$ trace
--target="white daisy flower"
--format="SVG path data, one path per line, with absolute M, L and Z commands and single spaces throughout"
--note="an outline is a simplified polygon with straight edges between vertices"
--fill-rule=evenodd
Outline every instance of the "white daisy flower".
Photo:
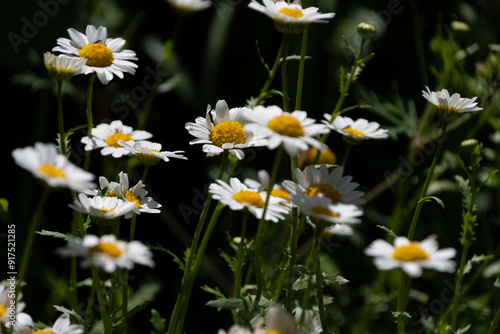
M 251 110 L 247 108 L 229 108 L 225 100 L 218 100 L 215 111 L 211 111 L 211 105 L 207 107 L 206 117 L 197 117 L 194 123 L 190 122 L 186 123 L 185 127 L 191 135 L 197 138 L 189 142 L 191 145 L 196 144 L 203 144 L 203 152 L 214 154 L 219 154 L 227 150 L 232 154 L 239 159 L 243 159 L 245 155 L 242 149 L 250 147 L 263 146 L 267 143 L 264 138 L 254 136 L 254 133 L 244 128 L 244 125 L 248 123 L 245 115 Z
M 68 205 L 72 209 L 85 214 L 89 215 L 92 220 L 97 224 L 110 224 L 122 216 L 125 216 L 135 208 L 135 203 L 115 197 L 105 197 L 99 196 L 89 197 L 84 193 L 80 193 L 77 199 L 75 198 L 73 203 Z
M 70 162 L 66 156 L 59 153 L 58 149 L 54 144 L 37 142 L 33 147 L 17 148 L 12 153 L 13 158 L 18 165 L 30 172 L 36 177 L 42 180 L 51 187 L 62 187 L 71 189 L 77 191 L 82 191 L 96 186 L 92 181 L 96 177 L 91 173 L 86 171 Z
M 128 175 L 122 171 L 119 174 L 119 181 L 121 182 L 108 181 L 107 178 L 102 176 L 99 178 L 100 190 L 96 189 L 83 192 L 91 196 L 98 196 L 100 192 L 103 196 L 112 197 L 116 197 L 134 203 L 133 210 L 123 216 L 127 219 L 132 217 L 133 213 L 139 214 L 142 213 L 161 213 L 159 209 L 162 205 L 154 201 L 152 197 L 147 197 L 148 192 L 145 190 L 145 186 L 140 179 L 134 187 L 129 187 L 129 182 Z
M 250 188 L 256 189 L 260 191 L 269 191 L 269 183 L 270 177 L 268 172 L 264 170 L 260 170 L 258 173 L 258 180 L 259 181 L 247 178 L 242 182 Z M 271 191 L 271 195 L 277 197 L 281 198 L 285 200 L 284 205 L 290 203 L 290 196 L 287 191 L 282 188 L 279 184 L 275 184 Z
M 350 236 L 354 234 L 354 231 L 352 227 L 348 224 L 332 224 L 334 225 L 327 226 L 324 231 L 324 234 L 332 235 L 334 236 L 341 235 L 346 236 Z
M 211 6 L 212 2 L 209 0 L 167 0 L 168 3 L 176 9 L 181 11 L 190 13 L 191 12 L 200 11 L 205 9 Z
M 426 86 L 427 91 L 422 91 L 423 97 L 433 104 L 438 108 L 438 113 L 440 117 L 449 122 L 455 119 L 460 115 L 464 113 L 472 112 L 481 110 L 483 108 L 477 107 L 476 96 L 471 99 L 467 98 L 462 98 L 459 93 L 454 93 L 451 97 L 447 89 L 443 89 L 437 92 L 432 91 Z
M 231 210 L 241 210 L 246 209 L 256 217 L 256 218 L 261 219 L 267 195 L 267 193 L 263 191 L 259 192 L 258 190 L 249 188 L 239 180 L 236 178 L 231 178 L 229 184 L 223 181 L 219 180 L 209 186 L 209 191 L 213 196 L 214 199 L 218 200 L 225 205 L 229 206 Z M 288 213 L 289 209 L 281 204 L 284 200 L 278 197 L 270 196 L 267 206 L 265 220 L 276 222 L 285 218 L 284 215 Z
M 302 8 L 301 3 L 289 3 L 285 1 L 281 1 L 263 0 L 263 6 L 255 0 L 253 0 L 248 4 L 249 8 L 259 11 L 272 19 L 277 29 L 282 32 L 289 33 L 299 33 L 310 23 L 327 23 L 327 20 L 334 17 L 336 13 L 319 13 L 317 7 Z
M 324 226 L 334 224 L 355 224 L 360 223 L 359 217 L 363 215 L 362 210 L 357 206 L 353 204 L 333 203 L 329 197 L 323 196 L 299 196 L 292 196 L 293 203 L 298 206 L 302 213 L 306 214 L 314 224 L 321 222 Z
M 152 259 L 152 253 L 149 248 L 139 241 L 134 241 L 128 242 L 116 239 L 116 235 L 104 235 L 100 237 L 88 234 L 82 238 L 69 237 L 67 247 L 58 249 L 58 253 L 64 256 L 76 256 L 85 258 L 80 265 L 85 268 L 91 266 L 102 269 L 108 273 L 112 273 L 118 268 L 133 269 L 135 264 L 145 265 L 150 267 L 154 267 L 154 263 Z
M 93 128 L 91 133 L 93 138 L 86 136 L 81 139 L 81 141 L 85 146 L 85 150 L 88 151 L 96 149 L 101 149 L 101 154 L 104 156 L 111 155 L 116 158 L 120 158 L 124 155 L 129 155 L 133 154 L 117 143 L 121 140 L 126 142 L 131 140 L 136 141 L 142 141 L 151 138 L 152 134 L 143 130 L 133 130 L 132 127 L 124 125 L 121 120 L 114 120 L 110 124 L 102 123 Z
M 398 237 L 394 239 L 393 245 L 382 239 L 378 239 L 372 242 L 365 250 L 365 254 L 369 256 L 375 257 L 374 262 L 376 266 L 379 270 L 390 270 L 394 268 L 400 268 L 408 275 L 412 277 L 420 277 L 424 268 L 451 273 L 455 271 L 455 262 L 451 260 L 456 255 L 456 250 L 452 248 L 445 248 L 438 251 L 438 243 L 433 236 L 428 236 L 425 240 L 418 242 L 408 240 L 406 237 Z
M 85 332 L 82 325 L 71 324 L 70 318 L 69 314 L 65 313 L 58 317 L 58 318 L 55 322 L 52 327 L 50 327 L 40 330 L 34 331 L 33 334 L 49 334 L 47 333 L 54 334 L 81 334 Z
M 365 194 L 361 191 L 355 190 L 360 184 L 351 181 L 353 176 L 342 176 L 343 168 L 340 166 L 335 167 L 331 173 L 325 164 L 321 164 L 318 169 L 314 166 L 309 166 L 305 168 L 304 172 L 297 168 L 295 172 L 297 180 L 297 183 L 287 180 L 281 184 L 291 195 L 293 201 L 293 196 L 321 196 L 329 198 L 333 204 L 337 203 L 350 204 L 364 204 L 365 202 L 361 197 Z
M 307 113 L 303 111 L 284 112 L 279 106 L 256 106 L 252 111 L 247 114 L 247 118 L 254 123 L 247 124 L 246 128 L 267 137 L 268 141 L 267 145 L 268 149 L 273 150 L 282 144 L 286 152 L 290 155 L 296 155 L 300 150 L 305 151 L 311 146 L 323 150 L 326 146 L 313 137 L 331 131 L 323 124 L 317 124 L 313 119 L 307 118 Z
M 388 138 L 387 129 L 381 129 L 379 124 L 376 122 L 369 122 L 368 120 L 361 118 L 354 120 L 348 117 L 338 116 L 331 122 L 331 114 L 324 114 L 325 121 L 322 122 L 327 125 L 331 129 L 343 135 L 348 142 L 357 143 L 369 139 L 383 139 Z
M 151 166 L 156 164 L 161 160 L 168 162 L 170 158 L 175 158 L 187 160 L 188 159 L 181 154 L 185 151 L 161 151 L 162 145 L 158 143 L 154 143 L 149 141 L 127 141 L 119 140 L 118 144 L 124 148 L 128 153 L 136 155 L 140 162 L 147 166 Z
M 289 313 L 284 310 L 282 306 L 276 305 L 268 308 L 266 312 L 265 321 L 265 331 L 258 328 L 254 333 L 269 333 L 292 334 L 298 334 L 298 333 L 294 319 Z
M 253 332 L 249 329 L 248 328 L 237 325 L 232 325 L 227 332 L 223 329 L 219 329 L 217 333 L 218 334 L 253 334 Z
M 323 332 L 319 313 L 317 310 L 313 310 L 307 309 L 304 311 L 301 307 L 297 307 L 293 310 L 292 314 L 294 314 L 294 322 L 299 323 L 303 313 L 305 313 L 303 323 L 300 329 L 300 333 L 306 334 L 319 334 Z M 338 226 L 337 224 L 333 226 Z
M 44 62 L 50 78 L 61 81 L 71 79 L 76 73 L 80 72 L 85 65 L 87 60 L 86 58 L 79 58 L 67 56 L 62 54 L 57 56 L 49 52 L 43 54 Z
M 120 78 L 124 77 L 123 72 L 134 74 L 138 66 L 130 60 L 138 60 L 134 51 L 128 50 L 122 50 L 126 42 L 123 38 L 108 38 L 107 28 L 103 27 L 96 28 L 92 25 L 88 25 L 85 34 L 79 32 L 73 28 L 67 29 L 71 39 L 63 38 L 57 38 L 58 47 L 54 47 L 52 51 L 87 59 L 86 65 L 79 71 L 75 74 L 87 74 L 95 72 L 102 84 L 107 84 L 115 75 Z

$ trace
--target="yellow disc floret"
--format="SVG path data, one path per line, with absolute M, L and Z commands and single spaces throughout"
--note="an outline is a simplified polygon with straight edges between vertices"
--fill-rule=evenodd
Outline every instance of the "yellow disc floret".
M 122 255 L 122 251 L 114 244 L 110 242 L 102 242 L 97 245 L 92 247 L 88 250 L 88 255 L 90 256 L 94 253 L 98 252 L 99 253 L 104 253 L 112 257 L 118 257 Z
M 296 8 L 288 8 L 286 7 L 281 9 L 277 12 L 294 18 L 299 18 L 303 16 L 304 15 L 302 11 L 300 9 Z
M 242 144 L 246 143 L 246 136 L 245 131 L 239 122 L 235 121 L 225 121 L 214 126 L 210 133 L 209 138 L 215 146 L 222 147 L 222 145 L 227 143 Z
M 253 191 L 243 190 L 241 190 L 233 195 L 233 199 L 242 204 L 248 204 L 252 206 L 260 208 L 264 207 L 264 202 L 259 194 Z
M 364 137 L 366 135 L 361 131 L 357 130 L 350 127 L 347 127 L 343 129 L 343 131 L 350 134 L 354 136 L 360 136 Z
M 292 137 L 300 137 L 304 135 L 305 131 L 302 125 L 299 120 L 294 117 L 290 115 L 283 114 L 275 117 L 270 120 L 267 125 L 271 130 L 281 135 Z
M 0 319 L 4 317 L 3 316 L 7 313 L 7 310 L 4 306 L 0 305 Z
M 94 67 L 106 67 L 110 66 L 113 62 L 114 57 L 112 51 L 106 46 L 99 42 L 95 43 L 88 44 L 82 48 L 79 52 L 79 57 L 83 58 L 87 58 L 86 65 Z
M 61 169 L 53 165 L 49 164 L 43 164 L 38 167 L 38 171 L 44 175 L 44 176 L 52 178 L 65 178 L 66 176 L 65 172 Z
M 141 207 L 140 200 L 140 199 L 136 197 L 133 193 L 127 190 L 127 191 L 124 192 L 123 197 L 125 197 L 129 202 L 133 202 L 135 203 L 135 207 L 139 208 Z
M 322 195 L 326 197 L 330 198 L 333 204 L 338 203 L 341 201 L 341 197 L 339 193 L 335 188 L 328 184 L 316 184 L 316 185 L 309 187 L 305 192 L 305 196 L 315 196 Z
M 320 206 L 316 206 L 312 208 L 311 207 L 311 212 L 318 214 L 329 216 L 336 218 L 340 217 L 334 212 L 325 207 Z
M 42 330 L 37 330 L 32 333 L 34 334 L 53 334 L 53 332 L 49 329 L 44 329 Z
M 272 196 L 281 198 L 287 200 L 285 201 L 289 201 L 289 197 L 290 197 L 288 192 L 282 189 L 278 188 L 274 188 L 271 192 L 271 194 Z
M 131 136 L 128 134 L 118 132 L 109 136 L 105 141 L 105 142 L 108 146 L 112 146 L 117 148 L 121 147 L 118 143 L 119 140 L 126 141 L 124 142 L 128 141 L 133 140 Z
M 411 261 L 426 260 L 430 258 L 426 251 L 421 248 L 416 242 L 411 242 L 410 244 L 402 246 L 396 249 L 395 250 L 392 255 L 393 258 L 399 261 Z

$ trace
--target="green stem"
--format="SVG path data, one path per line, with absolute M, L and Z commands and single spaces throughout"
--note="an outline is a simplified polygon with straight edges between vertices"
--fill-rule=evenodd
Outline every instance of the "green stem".
M 356 70 L 360 64 L 361 57 L 363 48 L 365 43 L 365 39 L 363 38 L 355 58 L 354 63 L 348 76 L 347 80 L 344 85 L 344 89 L 342 90 L 339 98 L 331 115 L 331 118 L 329 122 L 331 124 L 339 113 L 342 107 L 344 100 L 348 96 L 348 92 L 353 81 Z M 329 133 L 325 133 L 321 138 L 321 143 L 325 143 L 328 137 Z M 320 153 L 318 149 L 317 160 Z M 341 80 L 345 80 L 342 77 Z
M 19 269 L 17 279 L 16 294 L 16 298 L 13 300 L 17 300 L 19 293 L 21 285 L 24 279 L 30 258 L 33 244 L 33 240 L 36 232 L 37 227 L 41 218 L 42 212 L 50 193 L 50 187 L 45 187 L 43 191 L 37 206 L 35 212 L 32 217 L 31 222 L 27 234 Z
M 87 302 L 87 306 L 85 315 L 84 320 L 84 333 L 88 333 L 92 312 L 94 302 L 95 292 L 95 286 L 96 285 L 92 284 Z
M 93 126 L 92 109 L 93 84 L 95 79 L 96 73 L 94 72 L 90 74 L 88 87 L 87 92 L 87 96 L 86 100 L 87 106 L 86 110 L 87 120 L 87 135 L 90 141 L 91 139 L 92 141 L 92 128 Z M 84 168 L 85 170 L 89 170 L 90 160 L 90 151 L 86 151 L 86 153 L 84 163 Z
M 209 194 L 205 202 L 196 228 L 188 255 L 184 272 L 181 284 L 181 288 L 174 306 L 170 320 L 167 333 L 174 333 L 174 331 L 179 325 L 182 329 L 183 324 L 179 323 L 178 325 L 180 313 L 183 306 L 189 302 L 190 289 L 189 284 L 190 280 L 189 276 L 193 274 L 191 269 L 197 250 L 198 245 L 203 229 L 204 225 L 212 199 L 212 195 Z M 224 150 L 217 179 L 221 179 L 226 168 L 229 152 Z M 193 275 L 197 275 L 195 271 Z
M 202 240 L 195 258 L 192 268 L 188 277 L 188 287 L 186 293 L 186 297 L 182 306 L 177 326 L 175 329 L 174 334 L 181 334 L 183 331 L 183 327 L 191 294 L 192 293 L 192 289 L 199 267 L 201 264 L 206 247 L 211 237 L 211 235 L 219 216 L 221 212 L 224 207 L 224 205 L 219 202 L 216 207 L 213 213 Z
M 298 232 L 297 234 L 298 226 L 298 208 L 294 206 L 292 209 L 292 213 L 291 228 L 289 246 L 288 266 L 287 285 L 287 293 L 285 307 L 286 305 L 286 310 L 290 313 L 292 313 L 294 305 L 293 304 L 294 292 L 292 288 L 294 279 L 294 270 L 297 252 Z
M 353 145 L 349 143 L 348 143 L 346 147 L 346 149 L 343 157 L 342 166 L 345 174 L 345 170 L 348 158 Z
M 236 261 L 235 284 L 234 298 L 240 298 L 241 290 L 241 283 L 243 259 L 245 250 L 246 231 L 247 227 L 248 215 L 248 210 L 244 210 L 243 213 L 242 223 L 241 230 L 241 238 L 238 247 L 237 257 Z
M 103 322 L 104 328 L 104 334 L 112 334 L 112 324 L 111 320 L 108 316 L 106 308 L 107 303 L 105 297 L 106 293 L 105 289 L 102 285 L 97 268 L 92 268 L 93 284 L 96 293 L 101 314 L 101 318 Z
M 309 25 L 307 25 L 304 30 L 302 36 L 301 54 L 300 59 L 298 73 L 297 88 L 296 99 L 295 110 L 299 110 L 301 109 L 301 105 L 303 85 L 303 81 L 305 65 L 305 59 L 307 48 L 308 31 Z
M 465 272 L 464 273 L 465 266 L 467 262 L 468 252 L 469 247 L 466 243 L 463 247 L 461 258 L 460 266 L 457 275 L 457 282 L 456 284 L 454 298 L 452 306 L 452 312 L 451 329 L 455 330 L 458 318 L 458 308 L 461 297 L 462 291 L 462 284 Z
M 398 314 L 397 318 L 398 330 L 398 334 L 405 334 L 406 317 L 402 314 L 405 312 L 408 298 L 411 280 L 406 276 L 404 272 L 401 272 L 401 279 L 399 289 L 397 305 L 397 310 Z
M 282 45 L 283 53 L 281 66 L 282 82 L 283 105 L 283 110 L 287 112 L 291 111 L 290 110 L 289 101 L 288 87 L 287 70 L 287 64 L 288 48 L 290 39 L 290 35 L 284 32 L 282 40 Z
M 259 220 L 255 241 L 255 248 L 254 267 L 257 283 L 257 291 L 254 305 L 258 306 L 265 285 L 264 280 L 262 275 L 261 258 L 261 253 L 262 245 L 264 237 L 265 217 L 270 197 L 271 191 L 274 187 L 276 176 L 277 175 L 282 158 L 283 152 L 283 146 L 278 146 L 276 155 L 269 181 L 268 192 L 267 192 L 265 204 L 263 210 L 262 216 Z
M 412 241 L 414 234 L 415 230 L 422 207 L 424 203 L 423 198 L 425 198 L 430 182 L 432 178 L 435 167 L 439 159 L 446 133 L 447 123 L 443 124 L 441 136 L 438 140 L 438 146 L 434 155 L 434 157 L 428 173 L 423 187 L 421 193 L 420 197 L 415 210 L 410 227 L 408 235 L 408 239 Z
M 492 321 L 488 331 L 487 334 L 492 334 L 496 333 L 496 329 L 498 324 L 500 320 L 500 308 L 499 308 L 496 313 L 494 318 L 493 321 Z
M 322 287 L 323 277 L 321 270 L 321 267 L 319 254 L 320 250 L 321 236 L 324 230 L 324 226 L 320 223 L 321 224 L 315 224 L 314 242 L 313 247 L 313 263 L 316 280 L 315 284 L 318 307 L 323 333 L 327 334 L 330 333 L 328 326 L 323 298 L 323 291 Z
M 67 154 L 65 138 L 64 125 L 63 117 L 62 96 L 62 89 L 63 81 L 58 79 L 57 84 L 57 88 L 58 96 L 57 100 L 58 112 L 58 122 L 59 138 L 60 142 L 59 143 L 60 153 L 66 156 Z
M 274 63 L 272 67 L 269 71 L 268 78 L 260 92 L 256 102 L 256 105 L 260 105 L 264 99 L 268 96 L 270 86 L 275 76 L 280 64 L 282 55 L 283 48 L 283 44 L 281 43 L 280 42 L 280 47 L 277 53 Z

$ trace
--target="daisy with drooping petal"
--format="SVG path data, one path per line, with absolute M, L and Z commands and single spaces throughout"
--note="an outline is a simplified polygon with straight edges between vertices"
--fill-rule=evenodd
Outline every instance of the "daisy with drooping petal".
M 451 97 L 447 89 L 443 89 L 437 92 L 432 91 L 426 86 L 427 91 L 422 90 L 423 97 L 433 104 L 438 108 L 438 114 L 441 118 L 447 122 L 453 121 L 455 119 L 459 116 L 464 113 L 472 112 L 481 110 L 483 108 L 477 107 L 476 96 L 471 99 L 467 98 L 462 98 L 459 93 L 454 93 Z
M 355 224 L 360 223 L 359 217 L 363 215 L 362 210 L 357 206 L 353 204 L 333 203 L 329 197 L 323 196 L 292 196 L 293 203 L 298 206 L 302 213 L 306 214 L 314 224 L 321 223 L 324 227 L 333 224 Z
M 82 238 L 69 237 L 67 247 L 58 249 L 59 253 L 64 256 L 76 256 L 85 258 L 80 265 L 85 268 L 91 266 L 102 269 L 110 274 L 118 268 L 133 269 L 135 264 L 145 265 L 150 267 L 154 267 L 154 263 L 152 259 L 152 253 L 149 248 L 139 241 L 134 241 L 128 242 L 116 239 L 116 235 L 104 235 L 100 237 L 88 234 Z
M 114 120 L 110 124 L 102 123 L 93 128 L 91 133 L 93 138 L 86 136 L 81 139 L 81 141 L 85 146 L 85 150 L 88 151 L 100 148 L 103 156 L 111 155 L 116 158 L 120 158 L 124 155 L 131 155 L 132 153 L 128 151 L 118 143 L 119 140 L 126 141 L 140 141 L 148 139 L 152 137 L 152 134 L 143 130 L 133 130 L 133 128 L 129 126 L 123 125 L 122 121 L 118 120 Z
M 73 203 L 68 205 L 71 208 L 79 212 L 89 215 L 92 220 L 97 224 L 111 224 L 119 218 L 126 215 L 134 209 L 135 203 L 115 197 L 105 197 L 99 196 L 89 197 L 84 193 L 80 193 L 77 199 L 75 198 Z
M 334 17 L 336 13 L 319 13 L 319 8 L 315 7 L 302 8 L 301 4 L 293 3 L 289 3 L 285 1 L 281 1 L 263 0 L 263 6 L 255 0 L 253 0 L 248 4 L 249 8 L 259 11 L 272 19 L 277 29 L 282 32 L 287 33 L 300 33 L 309 23 L 327 23 L 327 20 Z
M 119 172 L 119 182 L 109 181 L 103 176 L 99 177 L 100 190 L 95 189 L 95 190 L 86 191 L 85 194 L 96 196 L 104 191 L 103 196 L 112 197 L 116 197 L 134 203 L 133 210 L 123 216 L 127 219 L 132 217 L 133 213 L 139 214 L 142 213 L 160 213 L 161 204 L 158 203 L 151 198 L 146 196 L 149 193 L 145 190 L 145 186 L 140 179 L 135 186 L 129 188 L 129 182 L 128 175 L 123 172 Z
M 156 164 L 162 160 L 168 162 L 170 158 L 175 158 L 187 160 L 188 159 L 181 154 L 185 151 L 161 151 L 162 145 L 158 143 L 154 143 L 149 141 L 127 141 L 119 140 L 118 144 L 126 150 L 130 154 L 135 154 L 141 163 L 146 166 L 151 166 Z
M 351 143 L 359 143 L 364 140 L 371 139 L 384 139 L 388 137 L 388 129 L 381 129 L 379 124 L 376 122 L 369 122 L 368 120 L 361 118 L 354 120 L 348 117 L 336 116 L 332 124 L 330 114 L 324 114 L 325 121 L 322 122 L 327 125 L 331 129 L 343 135 L 346 140 Z
M 242 149 L 250 147 L 261 146 L 266 145 L 267 141 L 263 138 L 254 135 L 254 133 L 244 128 L 244 125 L 248 123 L 245 115 L 251 110 L 247 108 L 229 108 L 225 100 L 218 100 L 215 111 L 211 111 L 211 105 L 207 107 L 206 117 L 197 117 L 194 123 L 190 122 L 186 123 L 185 127 L 191 135 L 197 138 L 189 142 L 191 145 L 196 144 L 203 144 L 203 152 L 214 154 L 219 154 L 227 150 L 233 155 L 239 159 L 243 159 L 245 155 Z
M 85 332 L 82 325 L 71 324 L 70 318 L 69 314 L 65 313 L 58 317 L 58 318 L 55 322 L 52 327 L 45 328 L 41 330 L 34 331 L 33 334 L 81 334 Z
M 290 155 L 296 155 L 299 150 L 306 150 L 311 146 L 320 149 L 326 148 L 326 146 L 313 137 L 331 131 L 323 124 L 317 124 L 314 120 L 307 117 L 307 113 L 303 111 L 284 112 L 279 106 L 256 106 L 251 112 L 247 113 L 247 118 L 254 123 L 247 124 L 246 128 L 267 137 L 268 141 L 267 145 L 268 149 L 273 150 L 282 144 L 285 151 Z
M 321 196 L 329 198 L 333 204 L 337 203 L 350 204 L 364 204 L 365 202 L 361 197 L 365 194 L 361 191 L 355 190 L 360 184 L 351 181 L 353 176 L 342 176 L 343 169 L 341 166 L 335 167 L 331 173 L 325 164 L 321 164 L 318 169 L 314 166 L 309 166 L 305 168 L 304 172 L 297 168 L 295 172 L 297 180 L 297 183 L 287 180 L 281 184 L 291 195 L 293 201 L 293 196 Z
M 203 10 L 211 6 L 212 2 L 209 0 L 167 0 L 168 3 L 175 9 L 185 13 L 189 13 Z
M 15 149 L 12 153 L 13 158 L 18 165 L 32 173 L 36 177 L 42 180 L 51 187 L 62 187 L 71 189 L 77 191 L 82 191 L 96 186 L 92 181 L 96 176 L 71 163 L 65 155 L 60 154 L 57 148 L 54 144 L 37 142 L 33 147 L 28 147 Z
M 415 277 L 420 277 L 424 268 L 450 273 L 455 271 L 455 262 L 451 260 L 456 255 L 456 250 L 452 248 L 445 248 L 438 251 L 438 243 L 434 236 L 430 236 L 422 241 L 418 242 L 408 240 L 406 237 L 399 237 L 395 238 L 392 245 L 385 240 L 379 239 L 372 242 L 365 250 L 366 255 L 374 257 L 375 266 L 380 270 L 390 270 L 396 268 L 401 268 L 408 276 Z
M 87 59 L 86 63 L 81 70 L 74 73 L 79 74 L 87 74 L 95 72 L 102 84 L 106 84 L 116 76 L 120 78 L 124 77 L 123 72 L 134 74 L 135 70 L 138 66 L 130 61 L 137 60 L 135 52 L 130 50 L 122 50 L 126 42 L 123 38 L 108 38 L 107 28 L 102 26 L 96 29 L 93 25 L 88 25 L 84 34 L 72 28 L 67 30 L 71 39 L 65 38 L 57 38 L 58 47 L 54 47 L 52 51 Z
M 209 186 L 209 191 L 213 196 L 214 199 L 218 200 L 225 205 L 229 206 L 231 210 L 241 210 L 245 209 L 252 213 L 256 218 L 261 219 L 267 195 L 267 193 L 263 191 L 260 192 L 254 189 L 249 188 L 238 179 L 236 178 L 231 178 L 229 184 L 223 181 L 219 180 Z M 284 215 L 288 213 L 290 209 L 280 204 L 285 201 L 280 197 L 269 196 L 269 202 L 267 205 L 265 220 L 276 222 L 285 218 Z
M 65 55 L 59 55 L 57 56 L 49 52 L 43 54 L 44 62 L 50 78 L 57 80 L 62 81 L 71 79 L 75 74 L 80 72 L 85 65 L 87 60 L 86 58 L 80 58 L 72 57 Z

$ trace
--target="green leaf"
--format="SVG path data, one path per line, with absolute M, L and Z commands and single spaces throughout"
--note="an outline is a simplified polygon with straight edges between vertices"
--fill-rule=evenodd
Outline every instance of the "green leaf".
M 386 227 L 382 225 L 375 225 L 378 227 L 384 230 L 385 231 L 391 236 L 395 238 L 399 237 L 393 232 L 393 231 Z
M 442 200 L 437 197 L 433 196 L 428 196 L 421 199 L 420 202 L 428 202 L 432 200 L 435 200 L 444 210 L 444 204 Z
M 474 264 L 478 264 L 482 262 L 489 261 L 495 256 L 491 255 L 483 255 L 485 254 L 478 255 L 474 254 L 472 258 L 468 261 L 464 267 L 464 274 L 465 274 L 469 273 L 472 268 L 472 267 Z
M 65 313 L 63 314 L 68 314 L 74 318 L 79 324 L 83 324 L 84 322 L 83 318 L 75 311 L 74 310 L 70 310 L 62 306 L 54 305 L 53 307 L 60 312 Z
M 152 308 L 151 313 L 151 317 L 150 322 L 153 326 L 153 330 L 152 334 L 165 334 L 166 332 L 166 320 L 160 316 L 159 312 Z
M 222 292 L 218 287 L 214 288 L 212 288 L 206 285 L 202 286 L 201 289 L 205 291 L 214 295 L 219 298 L 226 298 L 224 294 Z
M 36 231 L 36 233 L 45 236 L 49 236 L 62 239 L 67 241 L 69 237 L 67 234 L 65 234 L 58 232 L 43 230 L 42 228 L 42 231 Z
M 244 299 L 225 298 L 221 298 L 219 299 L 213 300 L 206 303 L 207 306 L 215 308 L 217 308 L 219 312 L 222 309 L 232 309 L 232 310 L 248 308 L 251 304 L 249 303 Z

